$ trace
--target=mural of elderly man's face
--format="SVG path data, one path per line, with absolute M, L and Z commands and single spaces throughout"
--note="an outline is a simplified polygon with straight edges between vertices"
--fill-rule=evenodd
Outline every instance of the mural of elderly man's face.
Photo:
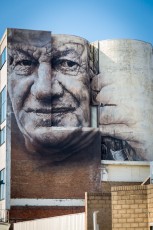
M 90 117 L 89 106 L 90 96 L 89 87 L 90 77 L 88 73 L 88 45 L 85 40 L 75 36 L 57 35 L 50 36 L 50 33 L 46 32 L 40 32 L 34 33 L 22 30 L 13 30 L 17 33 L 13 35 L 12 30 L 8 37 L 8 54 L 9 58 L 8 69 L 9 73 L 8 88 L 13 109 L 18 125 L 25 138 L 27 145 L 39 143 L 45 146 L 53 145 L 54 146 L 69 138 L 72 133 L 60 132 L 54 136 L 53 127 L 86 127 L 90 126 Z

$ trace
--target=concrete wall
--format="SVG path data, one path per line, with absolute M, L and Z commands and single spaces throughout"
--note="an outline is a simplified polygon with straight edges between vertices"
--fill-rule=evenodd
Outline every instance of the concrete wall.
M 153 111 L 153 107 L 152 103 L 153 97 L 153 64 L 152 45 L 146 42 L 134 40 L 119 39 L 117 40 L 105 40 L 99 41 L 98 49 L 99 55 L 99 74 L 94 77 L 92 83 L 94 103 L 99 105 L 99 121 L 98 121 L 101 133 L 103 137 L 102 141 L 103 145 L 103 152 L 102 156 L 104 160 L 153 160 L 152 150 L 153 146 L 151 137 L 153 132 L 153 119 L 152 115 Z M 97 49 L 97 41 L 95 44 L 95 49 Z
M 147 178 L 149 177 L 150 173 L 150 163 L 145 161 L 117 161 L 103 160 L 101 166 L 102 171 L 101 172 L 101 179 L 102 181 L 117 182 L 142 182 Z

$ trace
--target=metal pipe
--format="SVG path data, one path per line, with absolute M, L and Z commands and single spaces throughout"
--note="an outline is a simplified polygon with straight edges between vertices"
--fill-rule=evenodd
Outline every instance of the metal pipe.
M 99 230 L 99 225 L 97 223 L 97 214 L 100 212 L 98 211 L 94 211 L 93 214 L 93 230 Z

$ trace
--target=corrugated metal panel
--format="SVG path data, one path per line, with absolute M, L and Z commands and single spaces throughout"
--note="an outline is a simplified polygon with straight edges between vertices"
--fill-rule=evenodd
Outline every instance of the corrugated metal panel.
M 36 220 L 23 222 L 14 224 L 14 230 L 84 230 L 85 228 L 85 213 L 81 213 L 77 214 L 74 214 L 61 216 L 49 218 L 40 219 Z

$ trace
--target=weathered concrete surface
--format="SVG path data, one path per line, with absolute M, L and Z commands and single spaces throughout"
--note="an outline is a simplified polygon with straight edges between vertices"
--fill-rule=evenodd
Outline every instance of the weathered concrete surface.
M 106 40 L 102 41 L 99 41 L 99 75 L 95 76 L 92 85 L 92 89 L 99 92 L 95 100 L 100 106 L 99 123 L 102 135 L 113 138 L 107 142 L 106 146 L 109 147 L 110 153 L 118 160 L 124 159 L 124 154 L 127 155 L 128 160 L 153 160 L 153 156 L 152 152 L 153 146 L 152 138 L 153 130 L 153 102 L 153 61 L 152 48 L 151 44 L 135 40 Z M 120 148 L 115 148 L 114 138 L 117 140 L 123 140 L 127 142 L 122 143 Z M 125 147 L 125 151 L 121 150 Z

